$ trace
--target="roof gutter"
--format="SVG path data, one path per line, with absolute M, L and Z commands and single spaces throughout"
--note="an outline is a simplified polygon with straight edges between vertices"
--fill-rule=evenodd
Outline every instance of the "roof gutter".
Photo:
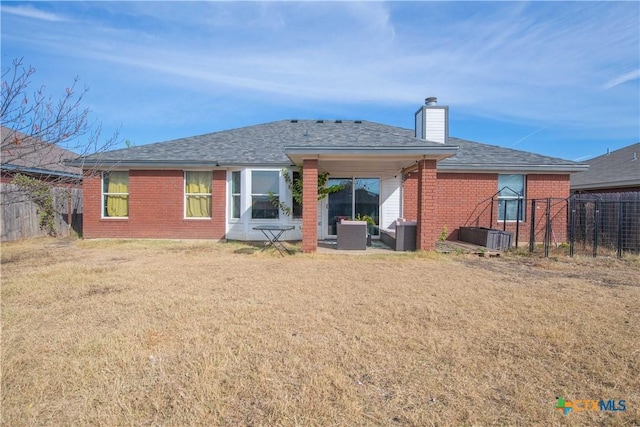
M 519 173 L 544 173 L 548 174 L 561 173 L 563 174 L 581 172 L 588 170 L 589 165 L 585 164 L 546 165 L 529 165 L 507 164 L 445 164 L 437 163 L 437 172 L 467 173 L 469 172 L 492 173 L 506 173 L 510 172 Z M 402 173 L 408 173 L 417 169 L 417 164 L 402 170 Z
M 260 163 L 232 162 L 192 160 L 169 161 L 165 160 L 133 160 L 129 161 L 107 160 L 83 161 L 79 160 L 75 160 L 67 164 L 88 169 L 101 169 L 124 168 L 157 169 L 173 169 L 196 168 L 207 168 L 214 169 L 221 168 L 250 166 L 253 167 L 283 167 L 290 166 L 290 163 Z
M 22 167 L 17 165 L 11 164 L 2 164 L 0 169 L 7 171 L 14 171 L 22 173 L 45 176 L 53 176 L 69 178 L 76 179 L 82 179 L 82 174 L 78 174 L 69 172 L 50 170 L 51 169 Z
M 576 163 L 572 164 L 485 164 L 470 163 L 468 164 L 460 163 L 437 164 L 437 170 L 445 172 L 479 172 L 494 173 L 517 172 L 521 173 L 525 172 L 538 173 L 569 173 L 582 172 L 588 170 L 589 165 Z

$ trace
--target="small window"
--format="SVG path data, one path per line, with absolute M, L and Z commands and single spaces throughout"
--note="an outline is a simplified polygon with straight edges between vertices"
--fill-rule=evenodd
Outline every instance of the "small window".
M 185 215 L 188 218 L 211 218 L 212 186 L 212 172 L 197 172 L 187 171 L 185 174 Z
M 104 172 L 102 176 L 103 182 L 103 217 L 107 218 L 124 218 L 128 217 L 129 187 L 129 171 L 112 171 L 110 172 Z
M 279 171 L 252 171 L 251 184 L 252 200 L 251 211 L 252 219 L 279 219 L 279 208 L 275 205 L 279 200 Z
M 498 175 L 498 221 L 524 221 L 525 179 L 525 175 Z M 520 198 L 520 203 L 517 202 Z
M 232 172 L 231 191 L 231 218 L 236 219 L 241 219 L 241 172 L 239 171 Z
M 293 197 L 292 204 L 292 217 L 295 219 L 301 219 L 302 217 L 302 204 L 294 198 Z M 300 172 L 298 171 L 293 171 L 292 174 L 293 183 L 301 182 L 300 181 Z

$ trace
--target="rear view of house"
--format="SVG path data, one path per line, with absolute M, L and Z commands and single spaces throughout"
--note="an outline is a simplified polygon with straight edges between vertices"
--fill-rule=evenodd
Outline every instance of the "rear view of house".
M 336 238 L 336 221 L 344 217 L 370 216 L 379 230 L 389 228 L 399 218 L 417 221 L 417 249 L 431 250 L 445 229 L 448 238 L 456 240 L 459 227 L 467 225 L 513 228 L 514 224 L 523 224 L 523 239 L 528 229 L 527 199 L 569 197 L 570 173 L 586 170 L 587 166 L 570 161 L 449 137 L 448 107 L 438 105 L 436 98 L 428 98 L 415 114 L 415 128 L 410 130 L 362 120 L 285 120 L 113 151 L 79 159 L 75 163 L 102 173 L 84 176 L 84 238 L 196 238 L 246 240 L 261 240 L 263 236 L 254 227 L 261 224 L 278 224 L 295 226 L 284 238 L 301 241 L 304 252 L 315 251 L 318 240 Z M 302 172 L 304 185 L 302 206 L 296 204 L 283 176 L 283 169 L 294 175 Z M 326 172 L 330 176 L 328 185 L 340 184 L 343 189 L 317 201 L 317 176 Z M 274 197 L 294 208 L 288 216 L 272 202 Z

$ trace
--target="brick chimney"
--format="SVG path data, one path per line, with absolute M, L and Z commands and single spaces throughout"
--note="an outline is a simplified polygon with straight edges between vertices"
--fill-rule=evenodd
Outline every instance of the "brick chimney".
M 421 139 L 446 144 L 448 140 L 449 127 L 448 122 L 448 106 L 437 106 L 437 97 L 429 97 L 425 99 L 425 103 L 415 114 L 415 136 Z

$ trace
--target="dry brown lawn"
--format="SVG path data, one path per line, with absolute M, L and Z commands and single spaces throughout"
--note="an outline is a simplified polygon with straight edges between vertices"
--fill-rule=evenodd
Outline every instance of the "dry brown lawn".
M 282 257 L 237 243 L 154 241 L 75 241 L 44 239 L 2 245 L 2 368 L 1 425 L 36 425 L 324 425 L 640 425 L 640 261 L 636 258 L 561 258 L 545 259 L 511 256 L 495 259 L 425 253 L 360 257 L 316 254 Z M 624 399 L 626 412 L 571 412 L 566 416 L 554 409 L 557 395 L 567 399 Z

